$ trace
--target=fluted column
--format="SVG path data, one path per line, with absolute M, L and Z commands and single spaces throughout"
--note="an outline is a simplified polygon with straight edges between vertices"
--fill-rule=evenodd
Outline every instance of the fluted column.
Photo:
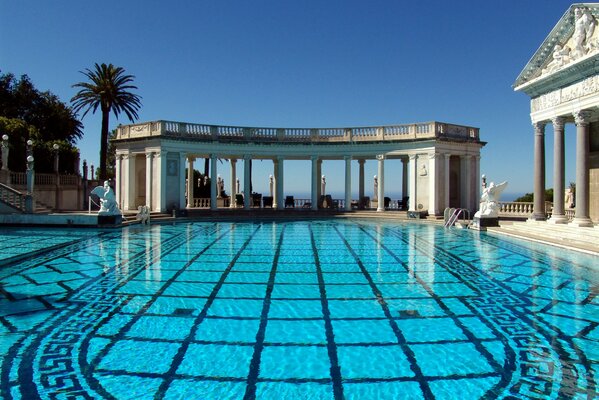
M 351 211 L 351 156 L 344 156 L 345 164 L 345 211 Z
M 365 159 L 358 159 L 359 169 L 359 191 L 358 202 L 361 204 L 363 198 L 365 194 L 365 170 L 364 172 Z
M 250 167 L 251 155 L 244 155 L 244 209 L 249 210 L 251 206 L 251 174 Z
M 189 155 L 187 158 L 188 163 L 187 174 L 187 208 L 191 208 L 194 207 L 194 162 L 195 158 Z
M 317 161 L 317 177 L 321 177 L 322 175 L 322 159 L 319 158 Z M 320 185 L 317 185 L 317 197 L 319 200 L 321 196 L 324 195 L 326 194 L 324 193 L 320 193 L 322 192 L 321 187 Z
M 443 155 L 444 169 L 444 207 L 450 207 L 450 189 L 451 191 L 450 184 L 450 162 L 451 154 L 446 153 Z
M 123 195 L 122 197 L 123 188 L 125 184 L 123 180 L 124 177 L 122 173 L 122 164 L 123 154 L 117 154 L 116 157 L 115 173 L 116 179 L 115 191 L 116 191 L 115 195 L 116 201 L 118 205 L 121 209 L 123 208 L 122 203 Z M 91 178 L 94 179 L 93 175 Z
M 411 154 L 409 157 L 409 173 L 408 171 L 409 176 L 408 180 L 409 184 L 409 206 L 408 211 L 417 211 L 417 206 L 416 208 L 417 200 L 417 175 L 416 177 L 417 172 L 416 165 L 418 156 L 415 154 Z
M 430 153 L 428 159 L 429 163 L 428 167 L 429 189 L 429 196 L 428 213 L 433 216 L 440 214 L 438 205 L 439 199 L 438 195 L 437 172 L 437 160 L 439 157 L 439 153 Z
M 278 185 L 277 180 L 278 182 L 278 158 L 274 158 L 273 160 L 274 180 L 275 188 L 273 196 L 273 208 L 275 209 L 279 209 L 278 205 L 280 201 L 281 203 L 283 199 L 279 199 L 278 194 L 278 188 L 277 190 Z
M 210 154 L 210 193 L 211 197 L 210 208 L 212 210 L 217 210 L 217 154 Z
M 554 132 L 554 147 L 553 190 L 553 208 L 551 217 L 548 222 L 556 224 L 567 223 L 568 219 L 565 215 L 564 199 L 565 187 L 565 160 L 564 137 L 564 133 L 565 121 L 563 117 L 557 117 L 552 119 L 552 123 Z
M 237 195 L 236 188 L 236 165 L 237 159 L 232 158 L 230 161 L 230 169 L 231 167 L 230 176 L 230 194 L 231 192 L 230 201 L 230 208 L 235 208 L 236 206 L 236 193 Z
M 167 157 L 167 152 L 162 150 L 156 154 L 155 159 L 156 157 L 157 168 L 159 179 L 159 192 L 157 208 L 159 212 L 165 212 L 167 208 L 166 199 L 166 181 L 167 171 L 166 167 Z
M 571 225 L 582 227 L 592 227 L 593 224 L 589 216 L 589 152 L 590 148 L 589 141 L 589 123 L 590 113 L 587 111 L 579 111 L 573 114 L 575 119 L 577 136 L 576 139 L 576 180 L 575 203 L 575 216 Z
M 378 199 L 377 206 L 377 212 L 381 212 L 385 211 L 384 204 L 384 183 L 385 179 L 384 174 L 384 164 L 385 156 L 382 154 L 377 155 L 378 165 L 378 191 L 377 195 Z
M 472 180 L 471 173 L 471 161 L 472 159 L 470 155 L 461 155 L 460 158 L 460 172 L 461 192 L 461 196 L 460 207 L 473 211 L 473 205 L 471 189 L 471 184 Z
M 408 185 L 408 170 L 409 158 L 403 157 L 405 158 L 401 158 L 402 168 L 402 202 L 404 198 L 409 196 Z
M 534 130 L 534 178 L 533 195 L 534 199 L 533 208 L 533 213 L 530 219 L 540 221 L 546 219 L 545 208 L 545 147 L 544 138 L 545 122 L 537 122 L 533 124 Z
M 276 170 L 276 191 L 277 197 L 279 200 L 277 204 L 277 209 L 281 210 L 284 209 L 284 161 L 283 157 L 277 157 Z
M 319 178 L 318 171 L 318 156 L 312 156 L 311 159 L 311 210 L 318 210 L 318 201 L 319 181 L 318 176 Z
M 154 209 L 153 206 L 153 185 L 154 187 L 153 180 L 153 164 L 154 152 L 149 152 L 145 154 L 146 156 L 146 204 L 149 208 L 150 211 Z
M 186 179 L 185 174 L 187 155 L 181 152 L 179 155 L 179 170 L 178 174 L 179 180 L 179 200 L 177 208 L 181 209 L 185 209 L 187 204 L 185 194 L 187 188 L 185 183 Z

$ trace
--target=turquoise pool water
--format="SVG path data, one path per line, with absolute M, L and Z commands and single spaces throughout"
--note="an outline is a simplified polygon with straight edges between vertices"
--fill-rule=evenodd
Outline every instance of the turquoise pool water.
M 110 232 L 10 230 L 0 230 L 2 258 L 8 259 L 4 250 L 24 244 L 37 250 L 36 255 L 0 267 L 0 351 L 3 355 L 0 382 L 1 398 L 9 399 L 117 398 L 122 399 L 463 399 L 494 398 L 517 399 L 596 399 L 599 354 L 598 267 L 596 258 L 554 248 L 505 239 L 466 230 L 445 230 L 438 226 L 326 220 L 306 222 L 254 223 L 196 223 L 127 228 Z M 43 251 L 43 241 L 31 239 L 46 235 L 50 250 Z

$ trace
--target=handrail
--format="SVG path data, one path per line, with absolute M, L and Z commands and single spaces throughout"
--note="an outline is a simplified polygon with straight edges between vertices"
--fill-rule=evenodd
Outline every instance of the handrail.
M 1 201 L 21 211 L 26 212 L 26 204 L 25 195 L 18 191 L 6 185 L 0 183 L 0 201 Z
M 448 227 L 453 226 L 458 219 L 462 214 L 464 219 L 470 219 L 470 211 L 466 209 L 462 208 L 456 208 L 447 219 L 444 224 L 444 227 Z

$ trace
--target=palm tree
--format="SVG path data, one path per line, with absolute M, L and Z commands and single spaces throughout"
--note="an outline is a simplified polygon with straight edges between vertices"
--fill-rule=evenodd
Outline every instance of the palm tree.
M 107 162 L 107 150 L 109 131 L 109 115 L 112 110 L 117 119 L 120 113 L 124 112 L 132 123 L 138 118 L 137 112 L 141 106 L 141 97 L 129 91 L 138 88 L 130 83 L 133 82 L 134 76 L 125 74 L 125 70 L 121 67 L 116 67 L 111 64 L 96 64 L 94 70 L 87 69 L 80 72 L 88 78 L 90 82 L 81 82 L 71 86 L 80 89 L 71 100 L 75 113 L 85 109 L 82 118 L 91 110 L 94 114 L 100 107 L 102 115 L 99 179 L 106 180 Z

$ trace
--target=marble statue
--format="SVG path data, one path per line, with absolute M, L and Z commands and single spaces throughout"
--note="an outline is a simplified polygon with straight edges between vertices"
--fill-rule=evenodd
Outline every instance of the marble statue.
M 563 47 L 557 43 L 554 47 L 553 56 L 553 60 L 549 63 L 545 69 L 543 69 L 543 73 L 553 72 L 570 62 L 570 48 L 567 46 Z
M 498 202 L 501 194 L 507 186 L 507 182 L 505 181 L 497 185 L 493 182 L 490 183 L 489 186 L 484 189 L 481 197 L 480 208 L 474 215 L 475 218 L 498 218 L 499 210 L 499 206 Z
M 326 180 L 325 175 L 322 175 L 321 180 L 321 195 L 326 195 Z
M 136 215 L 136 219 L 140 221 L 141 224 L 145 225 L 149 225 L 150 223 L 150 214 L 149 207 L 147 206 L 139 206 L 138 209 L 138 214 Z
M 241 193 L 240 188 L 240 180 L 238 179 L 236 179 L 236 193 Z
M 578 7 L 575 10 L 575 26 L 573 36 L 573 48 L 571 52 L 571 57 L 575 60 L 585 55 L 592 48 L 591 40 L 596 24 L 594 17 L 590 14 L 589 10 Z
M 273 197 L 273 188 L 274 180 L 273 175 L 270 175 L 269 178 L 269 196 L 272 197 Z
M 217 197 L 221 198 L 224 194 L 224 179 L 221 178 L 220 175 L 217 178 Z
M 378 178 L 376 174 L 374 177 L 374 188 L 373 199 L 376 200 L 377 200 L 378 196 Z
M 120 215 L 122 214 L 120 210 L 117 205 L 115 195 L 112 189 L 109 184 L 109 181 L 105 181 L 103 186 L 98 186 L 92 190 L 91 194 L 97 195 L 100 199 L 100 206 L 99 215 Z
M 574 208 L 574 194 L 571 188 L 567 188 L 565 191 L 564 204 L 565 208 Z

